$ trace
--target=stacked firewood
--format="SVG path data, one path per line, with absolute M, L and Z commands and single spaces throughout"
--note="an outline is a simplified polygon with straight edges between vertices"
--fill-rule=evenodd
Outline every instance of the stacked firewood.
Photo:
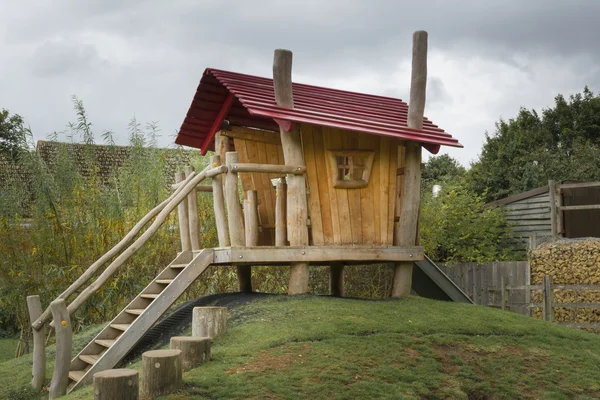
M 552 277 L 554 285 L 600 285 L 600 239 L 595 239 L 576 241 L 562 241 L 554 243 L 546 243 L 533 250 L 530 255 L 531 277 L 531 284 L 536 285 L 542 283 L 543 276 L 548 275 Z M 554 307 L 554 321 L 560 322 L 583 323 L 600 323 L 600 309 L 588 309 L 560 307 Z M 600 304 L 600 291 L 590 290 L 563 290 L 555 289 L 553 301 L 557 303 L 593 303 Z M 541 293 L 537 291 L 532 291 L 532 303 L 542 303 Z M 532 315 L 541 318 L 541 309 L 532 309 Z

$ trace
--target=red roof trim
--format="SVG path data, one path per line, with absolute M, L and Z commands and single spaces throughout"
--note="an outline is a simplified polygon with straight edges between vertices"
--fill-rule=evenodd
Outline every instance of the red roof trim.
M 285 121 L 291 123 L 306 123 L 415 141 L 423 144 L 425 148 L 436 154 L 441 145 L 463 147 L 457 140 L 426 118 L 421 130 L 409 129 L 407 125 L 408 104 L 399 99 L 326 88 L 303 84 L 293 83 L 294 108 L 278 107 L 275 101 L 272 79 L 207 68 L 203 75 L 189 110 L 176 139 L 176 143 L 200 148 L 204 155 L 213 145 L 214 135 L 221 125 L 223 119 L 229 119 L 233 124 L 241 123 L 247 126 L 265 129 L 277 129 L 276 121 Z

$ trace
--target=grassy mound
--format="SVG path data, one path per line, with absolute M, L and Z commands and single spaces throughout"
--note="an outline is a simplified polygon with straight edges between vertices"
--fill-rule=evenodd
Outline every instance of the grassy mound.
M 184 389 L 166 398 L 231 399 L 239 398 L 274 399 L 353 399 L 357 398 L 424 399 L 530 399 L 600 398 L 600 337 L 510 313 L 482 307 L 412 298 L 396 301 L 371 301 L 304 296 L 290 298 L 282 296 L 246 304 L 231 311 L 229 331 L 213 344 L 213 360 L 184 374 Z M 7 382 L 9 373 L 28 376 L 29 370 L 16 372 L 15 362 L 21 362 L 20 368 L 29 368 L 30 363 L 15 360 L 0 363 L 0 380 Z M 68 398 L 85 399 L 94 397 L 90 387 L 74 392 Z M 139 360 L 127 367 L 140 368 Z

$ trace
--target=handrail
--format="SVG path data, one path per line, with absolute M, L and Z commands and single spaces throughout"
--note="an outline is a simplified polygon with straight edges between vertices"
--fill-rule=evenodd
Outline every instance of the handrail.
M 69 304 L 68 309 L 70 316 L 107 282 L 121 266 L 155 234 L 159 228 L 166 220 L 168 216 L 189 194 L 197 185 L 205 179 L 226 172 L 227 168 L 224 165 L 216 168 L 207 167 L 198 174 L 192 173 L 186 180 L 187 184 L 179 189 L 173 194 L 171 199 L 164 207 L 156 217 L 154 221 L 140 237 L 139 237 L 112 262 L 93 283 L 86 288 Z M 49 325 L 53 326 L 53 322 Z
M 62 299 L 66 299 L 74 293 L 97 272 L 99 268 L 116 255 L 139 233 L 141 229 L 165 207 L 181 190 L 177 189 L 173 194 L 146 214 L 117 244 L 95 262 L 74 282 L 62 293 L 54 300 Z M 48 306 L 38 319 L 32 323 L 32 327 L 36 330 L 41 329 L 51 318 L 51 308 Z M 183 183 L 187 183 L 193 177 L 188 177 Z

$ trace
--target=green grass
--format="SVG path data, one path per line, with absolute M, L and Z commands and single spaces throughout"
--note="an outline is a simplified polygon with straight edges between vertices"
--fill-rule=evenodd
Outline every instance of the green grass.
M 483 307 L 413 298 L 395 301 L 367 301 L 306 296 L 290 298 L 284 296 L 251 303 L 231 311 L 229 332 L 214 341 L 212 353 L 213 360 L 184 374 L 184 389 L 166 398 L 229 399 L 245 398 L 266 399 L 354 399 L 358 398 L 421 399 L 583 399 L 600 398 L 600 337 L 595 335 L 510 313 Z M 25 386 L 29 378 L 30 364 L 21 360 L 0 363 L 0 380 L 16 388 Z M 87 399 L 93 397 L 91 387 L 70 394 L 67 399 Z M 140 369 L 139 360 L 127 367 Z
M 0 362 L 8 360 L 14 357 L 18 342 L 18 339 L 12 338 L 5 338 L 0 340 Z

